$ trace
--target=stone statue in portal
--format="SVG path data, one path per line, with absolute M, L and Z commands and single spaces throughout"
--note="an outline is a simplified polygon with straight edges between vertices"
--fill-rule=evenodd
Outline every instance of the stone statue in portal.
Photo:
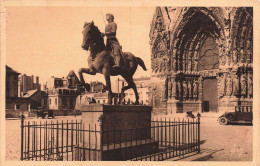
M 192 83 L 190 79 L 188 82 L 188 87 L 189 95 L 189 99 L 192 99 Z
M 239 94 L 239 82 L 238 77 L 236 74 L 235 77 L 233 79 L 233 94 L 234 96 L 238 96 Z
M 248 92 L 249 98 L 252 98 L 253 96 L 253 80 L 252 73 L 250 73 L 248 77 Z
M 244 97 L 246 96 L 246 78 L 245 74 L 242 74 L 241 77 L 241 96 Z
M 226 80 L 226 94 L 227 96 L 231 96 L 232 94 L 232 80 L 230 75 L 229 74 Z
M 155 59 L 154 64 L 154 72 L 157 73 L 158 69 L 158 63 Z
M 181 88 L 182 90 L 180 80 L 177 81 L 177 85 L 176 88 L 177 92 L 178 96 L 177 94 L 179 100 L 180 100 L 182 96 L 181 92 L 182 94 Z
M 197 99 L 198 93 L 198 89 L 197 82 L 198 81 L 194 80 L 193 85 L 193 98 L 196 99 Z
M 188 89 L 187 82 L 185 80 L 183 83 L 183 98 L 187 98 L 188 96 Z
M 244 59 L 244 50 L 242 48 L 240 51 L 240 63 L 244 63 L 245 62 Z

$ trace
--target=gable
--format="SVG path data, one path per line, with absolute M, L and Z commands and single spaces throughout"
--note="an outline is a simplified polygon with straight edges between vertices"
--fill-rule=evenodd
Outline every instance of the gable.
M 161 8 L 162 7 L 157 7 L 156 10 L 155 14 L 154 14 L 152 22 L 150 32 L 150 36 L 149 34 L 151 41 L 154 35 L 154 33 L 159 33 L 165 30 L 166 28 L 166 26 L 163 14 Z

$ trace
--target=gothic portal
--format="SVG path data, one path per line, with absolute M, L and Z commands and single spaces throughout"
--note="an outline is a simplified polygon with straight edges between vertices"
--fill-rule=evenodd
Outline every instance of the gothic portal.
M 151 58 L 151 65 L 152 67 L 150 85 L 150 101 L 154 108 L 169 113 L 192 111 L 205 112 L 214 112 L 233 111 L 235 106 L 242 105 L 252 105 L 253 99 L 253 8 L 238 7 L 189 7 L 157 7 L 152 22 L 150 32 Z

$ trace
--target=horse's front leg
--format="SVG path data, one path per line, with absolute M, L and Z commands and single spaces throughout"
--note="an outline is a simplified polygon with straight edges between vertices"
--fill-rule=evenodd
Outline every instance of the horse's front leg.
M 139 96 L 137 91 L 136 84 L 134 82 L 132 77 L 128 75 L 122 75 L 125 80 L 127 81 L 128 85 L 128 86 L 122 88 L 121 94 L 122 92 L 123 94 L 125 90 L 132 88 L 134 90 L 136 101 L 135 100 L 135 105 L 139 105 Z
M 81 85 L 82 86 L 84 86 L 87 91 L 90 91 L 90 84 L 86 83 L 85 82 L 83 77 L 83 73 L 90 74 L 91 75 L 95 75 L 96 73 L 97 72 L 89 68 L 80 68 L 78 72 L 79 74 Z
M 136 85 L 133 81 L 132 86 L 132 87 L 134 91 L 136 99 L 135 104 L 135 105 L 139 105 L 139 96 L 137 90 Z
M 110 75 L 108 75 L 104 74 L 106 83 L 106 88 L 108 92 L 108 104 L 112 104 L 113 95 L 111 87 Z
M 121 91 L 121 95 L 120 98 L 119 103 L 122 104 L 122 102 L 125 96 L 124 92 L 132 87 L 128 86 L 130 85 L 122 87 Z

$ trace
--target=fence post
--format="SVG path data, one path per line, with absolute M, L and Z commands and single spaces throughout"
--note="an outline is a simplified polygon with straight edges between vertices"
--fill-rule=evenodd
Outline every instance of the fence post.
M 100 119 L 99 117 L 100 125 L 100 157 L 99 161 L 102 161 L 103 159 L 103 116 L 101 115 Z M 121 142 L 121 140 L 119 141 Z M 121 145 L 121 143 L 119 144 Z
M 198 119 L 198 153 L 200 153 L 200 116 L 202 116 L 198 113 L 197 115 Z
M 20 160 L 23 160 L 23 138 L 24 132 L 23 134 L 24 130 L 24 116 L 22 113 L 21 120 L 21 156 Z

